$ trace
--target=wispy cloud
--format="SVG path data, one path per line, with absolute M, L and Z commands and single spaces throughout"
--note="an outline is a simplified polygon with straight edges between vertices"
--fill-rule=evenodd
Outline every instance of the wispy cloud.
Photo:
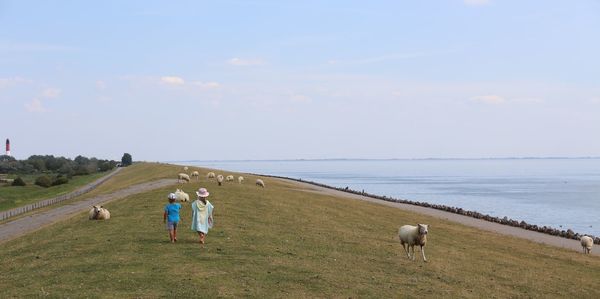
M 523 103 L 543 103 L 544 101 L 543 99 L 539 98 L 513 98 L 508 100 L 512 102 Z
M 80 50 L 78 48 L 69 46 L 53 44 L 37 43 L 28 43 L 18 42 L 4 41 L 0 41 L 0 51 L 11 52 L 67 52 Z
M 59 97 L 62 91 L 60 90 L 62 89 L 54 88 L 46 88 L 42 93 L 42 95 L 41 96 L 45 98 L 55 98 Z
M 472 97 L 471 100 L 477 102 L 488 104 L 502 104 L 506 102 L 506 98 L 496 95 L 482 95 L 484 96 L 480 96 Z
M 299 94 L 292 94 L 290 98 L 292 102 L 301 103 L 308 103 L 312 102 L 312 99 L 309 97 L 305 95 Z
M 196 81 L 192 83 L 193 85 L 198 86 L 202 89 L 215 89 L 221 87 L 221 85 L 217 82 L 208 82 Z
M 98 98 L 97 96 L 97 101 L 103 103 L 111 102 L 112 100 L 112 98 L 107 96 L 99 96 Z
M 362 58 L 347 60 L 342 60 L 332 59 L 326 62 L 331 65 L 359 65 L 376 63 L 388 61 L 401 60 L 416 58 L 433 56 L 456 52 L 458 50 L 444 50 L 440 51 L 421 51 L 401 53 L 397 53 L 377 56 Z
M 545 101 L 540 98 L 520 97 L 512 98 L 508 98 L 497 95 L 485 95 L 481 96 L 476 96 L 471 98 L 472 101 L 487 104 L 495 105 L 509 103 L 523 103 L 523 104 L 527 103 L 536 104 L 542 103 Z
M 257 66 L 265 64 L 264 60 L 260 59 L 247 59 L 239 58 L 235 57 L 228 60 L 227 63 L 234 66 Z
M 28 103 L 25 104 L 25 109 L 29 112 L 34 113 L 38 113 L 45 112 L 46 110 L 42 103 L 39 99 L 35 98 L 37 99 L 33 99 L 32 102 Z
M 12 77 L 10 78 L 0 78 L 0 89 L 10 87 L 18 84 L 27 83 L 31 82 L 32 81 L 19 77 Z
M 98 80 L 97 82 L 96 80 L 96 88 L 100 90 L 104 90 L 108 87 L 107 86 L 106 82 L 102 80 Z
M 489 4 L 492 2 L 489 0 L 463 0 L 463 3 L 470 6 L 480 6 Z
M 172 85 L 184 85 L 185 83 L 184 79 L 180 77 L 174 76 L 162 76 L 160 80 L 162 83 Z

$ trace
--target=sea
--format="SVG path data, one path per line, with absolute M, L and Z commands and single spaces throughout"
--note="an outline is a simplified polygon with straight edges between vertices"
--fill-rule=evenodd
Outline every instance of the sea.
M 238 172 L 273 175 L 318 182 L 332 186 L 352 189 L 385 196 L 457 207 L 495 216 L 508 218 L 542 226 L 549 226 L 559 229 L 570 229 L 579 233 L 600 236 L 600 158 L 570 159 L 566 158 L 530 159 L 472 159 L 377 160 L 349 159 L 319 160 L 261 160 L 239 161 L 176 161 L 177 164 L 192 165 Z

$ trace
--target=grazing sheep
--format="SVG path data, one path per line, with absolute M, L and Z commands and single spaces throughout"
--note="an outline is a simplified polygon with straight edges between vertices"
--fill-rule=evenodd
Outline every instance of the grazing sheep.
M 583 249 L 584 254 L 590 254 L 593 244 L 593 240 L 591 237 L 587 236 L 583 236 L 582 238 L 581 236 L 581 245 Z
M 234 181 L 234 176 L 233 175 L 229 175 L 225 178 L 226 180 L 227 181 Z
M 188 175 L 184 173 L 179 173 L 178 176 L 178 182 L 182 183 L 183 182 L 189 182 L 190 180 L 190 179 L 189 175 Z
M 410 251 L 412 247 L 412 260 L 415 260 L 415 256 L 414 245 L 419 245 L 420 246 L 423 259 L 424 262 L 427 262 L 424 251 L 424 247 L 427 242 L 428 225 L 424 224 L 418 224 L 418 226 L 406 225 L 400 227 L 399 232 L 399 238 L 402 245 L 409 259 L 411 259 L 411 255 Z
M 217 177 L 216 176 L 214 172 L 209 172 L 207 175 L 207 177 L 208 179 L 213 178 Z
M 182 190 L 178 189 L 174 192 L 176 196 L 176 200 L 180 201 L 181 202 L 189 202 L 189 195 Z
M 197 178 L 195 179 L 199 180 L 199 172 L 197 171 L 193 171 L 191 175 L 191 176 Z
M 238 178 L 238 183 L 241 184 L 243 183 L 244 179 L 244 177 L 240 176 Z
M 89 220 L 105 220 L 110 219 L 110 213 L 107 209 L 102 206 L 92 206 L 92 208 L 89 212 Z
M 223 182 L 224 178 L 223 176 L 219 174 L 217 177 L 217 181 L 219 186 L 221 186 Z
M 186 171 L 189 169 L 188 166 L 186 166 L 183 168 L 185 172 Z
M 257 179 L 256 181 L 256 185 L 259 186 L 260 186 L 264 188 L 265 187 L 265 183 L 264 182 L 262 179 Z

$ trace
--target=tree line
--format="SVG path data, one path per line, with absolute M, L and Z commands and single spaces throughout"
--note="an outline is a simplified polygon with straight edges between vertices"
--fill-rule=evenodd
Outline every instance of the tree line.
M 80 175 L 87 175 L 99 172 L 108 171 L 118 166 L 119 162 L 112 160 L 98 159 L 93 157 L 89 158 L 79 155 L 73 160 L 63 157 L 56 157 L 52 155 L 33 155 L 25 160 L 18 160 L 10 156 L 0 156 L 0 173 L 9 174 L 32 174 L 47 173 L 60 174 L 69 177 Z

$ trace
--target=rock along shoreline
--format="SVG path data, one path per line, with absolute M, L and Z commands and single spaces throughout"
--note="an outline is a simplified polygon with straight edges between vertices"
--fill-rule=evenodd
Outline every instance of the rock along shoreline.
M 523 229 L 560 237 L 577 240 L 584 235 L 573 231 L 572 229 L 562 230 L 547 226 L 540 226 L 522 221 L 515 220 L 507 217 L 498 217 L 474 211 L 468 210 L 462 208 L 424 202 L 401 199 L 373 194 L 362 191 L 353 190 L 347 187 L 343 188 L 335 187 L 317 182 L 281 176 L 258 174 L 249 173 L 249 174 L 259 176 L 282 179 L 305 183 L 320 187 L 372 198 L 385 201 L 412 205 L 444 211 L 486 221 L 514 227 L 518 227 Z M 600 237 L 587 234 L 585 234 L 593 239 L 595 244 L 600 244 Z

